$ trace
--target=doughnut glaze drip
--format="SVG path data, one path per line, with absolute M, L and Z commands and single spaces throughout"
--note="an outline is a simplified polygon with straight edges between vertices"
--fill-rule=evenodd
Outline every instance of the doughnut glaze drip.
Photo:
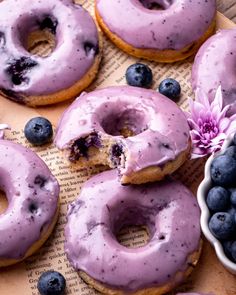
M 93 64 L 95 57 L 99 50 L 98 43 L 98 35 L 96 26 L 91 16 L 79 5 L 74 4 L 71 0 L 57 0 L 43 1 L 37 0 L 33 1 L 29 0 L 20 1 L 12 0 L 7 0 L 0 3 L 1 18 L 0 21 L 0 61 L 1 65 L 0 78 L 0 90 L 6 95 L 19 102 L 24 99 L 20 95 L 44 95 L 57 92 L 71 86 L 84 76 Z M 55 35 L 56 45 L 52 53 L 46 57 L 41 57 L 37 55 L 33 55 L 27 51 L 27 37 L 33 31 L 46 29 Z
M 111 1 L 103 0 L 96 0 L 96 7 L 99 14 L 110 31 L 119 37 L 127 43 L 137 48 L 154 49 L 162 50 L 169 49 L 179 50 L 196 41 L 201 37 L 208 28 L 215 17 L 216 9 L 216 5 L 215 0 L 202 1 L 180 0 L 115 0 Z
M 190 261 L 189 256 L 199 250 L 200 236 L 200 227 L 199 223 L 200 213 L 196 200 L 189 190 L 178 182 L 172 180 L 137 186 L 132 185 L 122 186 L 119 181 L 115 169 L 95 176 L 85 183 L 79 196 L 69 207 L 67 218 L 68 222 L 65 229 L 65 251 L 70 262 L 76 270 L 82 270 L 95 279 L 115 289 L 121 289 L 127 292 L 149 287 L 162 285 L 170 281 L 179 282 L 183 279 L 181 272 L 185 271 L 189 266 Z M 126 248 L 117 241 L 116 236 L 120 229 L 129 225 L 146 225 L 149 230 L 149 240 L 147 244 L 139 248 Z
M 5 140 L 0 140 L 0 152 L 1 156 L 0 171 L 0 188 L 5 192 L 8 202 L 8 206 L 5 212 L 0 215 L 0 259 L 19 259 L 23 258 L 31 246 L 38 241 L 41 236 L 49 227 L 56 213 L 59 194 L 59 185 L 56 179 L 54 178 L 44 162 L 32 151 L 12 142 Z
M 206 94 L 211 102 L 214 99 L 217 89 L 221 84 L 223 99 L 223 105 L 231 105 L 228 114 L 231 115 L 236 113 L 236 66 L 235 68 L 236 60 L 236 29 L 229 30 L 222 30 L 208 40 L 200 49 L 196 56 L 192 70 L 192 87 L 195 92 L 198 88 Z
M 71 150 L 79 138 L 87 139 L 89 135 L 93 134 L 95 143 L 84 140 L 84 144 L 95 145 L 99 150 L 99 141 L 103 136 L 112 138 L 115 142 L 111 149 L 110 153 L 111 161 L 116 161 L 122 153 L 125 153 L 126 161 L 124 166 L 120 168 L 122 173 L 128 174 L 132 171 L 137 171 L 144 168 L 155 165 L 163 165 L 167 162 L 173 160 L 182 152 L 189 148 L 189 129 L 185 115 L 179 107 L 170 100 L 155 91 L 126 86 L 119 87 L 111 87 L 84 94 L 77 99 L 64 113 L 59 123 L 56 134 L 55 141 L 56 146 L 60 149 Z M 132 132 L 132 136 L 124 137 L 121 130 L 127 127 Z M 80 146 L 81 151 L 84 148 Z

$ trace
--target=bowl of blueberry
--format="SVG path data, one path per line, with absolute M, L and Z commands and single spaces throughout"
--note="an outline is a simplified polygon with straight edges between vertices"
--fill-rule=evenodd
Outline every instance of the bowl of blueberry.
M 204 234 L 207 239 L 214 247 L 217 255 L 222 264 L 232 273 L 236 275 L 236 134 L 226 139 L 220 151 L 211 155 L 205 164 L 204 178 L 198 188 L 197 197 L 199 205 L 201 209 L 201 227 Z

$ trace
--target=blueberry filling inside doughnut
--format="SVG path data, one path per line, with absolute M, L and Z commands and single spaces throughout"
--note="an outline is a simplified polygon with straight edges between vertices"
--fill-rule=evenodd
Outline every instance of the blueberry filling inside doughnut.
M 48 29 L 52 32 L 50 33 L 56 34 L 56 31 L 58 23 L 57 19 L 55 17 L 48 15 L 40 22 L 39 23 L 40 30 Z
M 93 147 L 100 148 L 102 145 L 100 137 L 97 133 L 94 132 L 84 138 L 80 138 L 75 141 L 71 147 L 70 151 L 69 160 L 72 162 L 74 162 L 80 159 L 80 157 L 84 157 L 88 158 L 89 157 L 88 152 L 90 147 Z
M 11 80 L 14 85 L 19 85 L 24 82 L 28 82 L 28 78 L 26 76 L 29 70 L 36 66 L 37 64 L 37 62 L 33 60 L 29 57 L 22 57 L 18 59 L 14 59 L 9 62 L 9 66 L 6 69 L 6 73 L 10 76 Z
M 5 34 L 4 33 L 0 31 L 0 48 L 4 47 L 6 42 L 5 38 Z
M 84 44 L 84 48 L 86 55 L 87 56 L 91 54 L 93 55 L 97 55 L 99 52 L 99 48 L 98 44 L 93 44 L 92 42 L 88 41 L 87 40 Z
M 122 159 L 124 160 L 124 148 L 122 144 L 121 143 L 118 143 L 114 144 L 111 148 L 111 152 L 109 153 L 111 153 L 110 157 L 112 162 L 115 167 L 120 166 L 122 163 L 123 162 Z

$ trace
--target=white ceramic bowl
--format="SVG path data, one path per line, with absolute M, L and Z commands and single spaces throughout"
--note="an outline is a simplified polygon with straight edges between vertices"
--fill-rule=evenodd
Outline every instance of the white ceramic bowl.
M 224 153 L 225 149 L 231 144 L 233 136 L 230 136 L 230 137 L 226 139 L 222 147 L 221 151 L 218 152 L 210 156 L 205 165 L 204 174 L 204 178 L 202 182 L 200 184 L 198 188 L 197 195 L 198 202 L 201 210 L 201 217 L 200 221 L 202 230 L 205 236 L 210 243 L 214 246 L 217 256 L 226 269 L 228 269 L 231 273 L 236 274 L 236 263 L 234 263 L 226 257 L 222 246 L 220 242 L 213 235 L 209 229 L 208 224 L 210 216 L 210 213 L 208 208 L 206 204 L 206 197 L 209 190 L 213 185 L 212 182 L 210 175 L 210 167 L 212 162 L 215 157 L 219 155 Z

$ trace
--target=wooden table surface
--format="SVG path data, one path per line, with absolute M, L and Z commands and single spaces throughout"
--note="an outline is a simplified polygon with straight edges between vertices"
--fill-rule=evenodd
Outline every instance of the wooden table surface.
M 227 17 L 236 23 L 236 0 L 217 0 L 217 6 L 218 10 L 222 13 Z

